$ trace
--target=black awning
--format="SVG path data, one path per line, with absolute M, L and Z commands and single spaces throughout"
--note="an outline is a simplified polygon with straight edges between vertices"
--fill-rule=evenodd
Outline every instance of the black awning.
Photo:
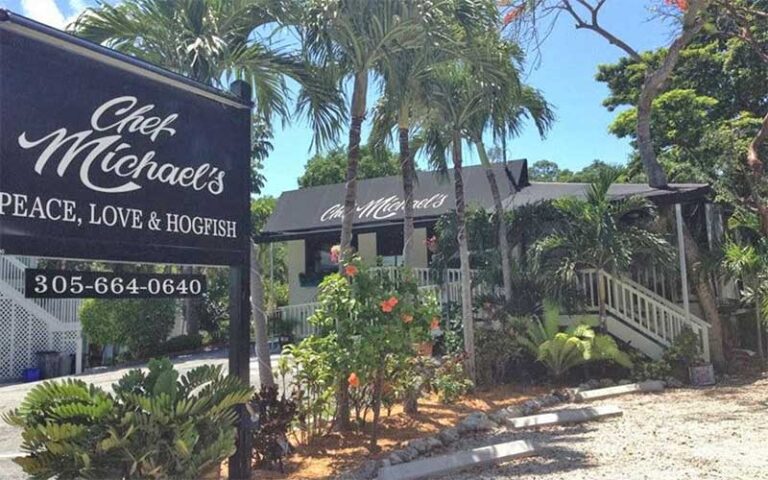
M 308 234 L 340 230 L 345 188 L 343 183 L 288 191 L 279 197 L 275 210 L 268 220 L 259 240 L 265 242 L 299 238 Z M 399 175 L 358 181 L 357 209 L 354 222 L 354 231 L 363 231 L 395 223 L 403 223 L 403 195 L 402 180 Z M 418 171 L 415 187 L 415 223 L 420 224 L 428 223 L 455 209 L 455 198 L 453 182 L 453 170 L 449 170 L 447 177 L 432 172 Z M 486 174 L 482 166 L 470 166 L 463 169 L 465 196 L 468 205 L 488 209 L 494 208 Z M 526 160 L 516 160 L 507 163 L 506 168 L 502 163 L 493 165 L 502 198 L 507 198 L 514 192 L 514 185 L 524 186 L 528 183 Z

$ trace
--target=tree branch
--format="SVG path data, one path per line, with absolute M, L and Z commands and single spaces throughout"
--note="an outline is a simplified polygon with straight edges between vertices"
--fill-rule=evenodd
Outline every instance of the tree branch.
M 598 19 L 599 11 L 604 4 L 606 0 L 599 0 L 597 4 L 593 6 L 585 0 L 575 0 L 590 12 L 590 21 L 588 22 L 577 13 L 573 7 L 572 0 L 561 0 L 561 8 L 570 14 L 576 22 L 576 28 L 592 30 L 604 38 L 610 43 L 621 49 L 635 61 L 642 62 L 642 58 L 639 53 L 628 44 L 601 26 Z

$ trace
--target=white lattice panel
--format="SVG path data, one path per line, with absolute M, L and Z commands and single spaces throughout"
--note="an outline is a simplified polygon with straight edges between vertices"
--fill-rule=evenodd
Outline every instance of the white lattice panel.
M 53 350 L 69 354 L 80 354 L 79 347 L 80 337 L 79 322 L 61 321 L 39 305 L 24 298 L 17 289 L 13 288 L 12 282 L 4 281 L 11 279 L 0 276 L 0 382 L 16 380 L 21 377 L 24 369 L 36 366 L 35 352 L 49 350 Z

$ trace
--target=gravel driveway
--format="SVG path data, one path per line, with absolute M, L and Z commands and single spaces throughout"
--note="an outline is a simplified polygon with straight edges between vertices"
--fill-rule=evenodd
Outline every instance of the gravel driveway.
M 503 479 L 526 480 L 590 480 L 595 479 L 630 480 L 703 480 L 707 479 L 748 480 L 768 479 L 768 378 L 744 385 L 733 383 L 710 388 L 669 390 L 664 393 L 625 396 L 594 403 L 616 405 L 623 409 L 624 416 L 575 426 L 543 428 L 537 431 L 512 433 L 506 432 L 489 437 L 480 437 L 467 442 L 464 447 L 473 447 L 517 439 L 528 439 L 539 443 L 542 448 L 541 455 L 482 470 L 478 469 L 443 478 L 451 480 Z M 559 408 L 572 408 L 577 405 L 565 405 Z

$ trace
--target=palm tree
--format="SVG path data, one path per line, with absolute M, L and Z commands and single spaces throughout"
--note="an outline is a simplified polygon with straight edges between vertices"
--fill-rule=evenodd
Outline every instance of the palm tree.
M 487 91 L 486 104 L 476 108 L 467 129 L 468 137 L 475 146 L 487 177 L 492 195 L 498 227 L 499 247 L 501 251 L 503 288 L 506 302 L 512 301 L 512 272 L 507 222 L 499 188 L 483 138 L 486 129 L 490 129 L 496 138 L 505 138 L 519 135 L 525 118 L 531 118 L 542 137 L 554 121 L 554 113 L 540 92 L 526 85 L 520 85 L 517 62 L 520 57 L 519 50 L 516 46 L 506 43 L 500 43 L 497 48 L 505 53 L 501 69 L 508 72 L 501 81 L 494 82 L 480 78 L 476 79 L 476 88 Z
M 397 132 L 404 198 L 403 255 L 405 265 L 412 265 L 414 250 L 413 240 L 414 228 L 414 190 L 415 173 L 414 152 L 411 146 L 411 137 L 427 109 L 423 84 L 436 67 L 462 58 L 469 62 L 478 60 L 467 54 L 466 39 L 478 32 L 492 30 L 498 17 L 492 2 L 485 2 L 482 9 L 475 0 L 460 0 L 436 2 L 429 11 L 430 15 L 420 20 L 425 32 L 422 48 L 398 51 L 379 62 L 377 69 L 382 81 L 383 93 L 375 112 L 371 141 L 375 145 L 380 145 L 393 129 Z M 423 16 L 422 9 L 413 8 L 415 3 L 407 9 L 409 15 Z
M 400 0 L 306 0 L 303 39 L 308 57 L 316 64 L 333 71 L 340 83 L 349 80 L 352 84 L 352 89 L 349 112 L 348 162 L 345 183 L 345 193 L 340 246 L 343 255 L 348 255 L 350 250 L 357 189 L 357 169 L 359 160 L 362 124 L 366 115 L 369 78 L 375 67 L 396 52 L 413 50 L 423 46 L 423 30 L 419 26 L 418 16 L 408 14 L 411 3 Z M 339 131 L 324 131 L 319 139 L 327 141 L 334 140 Z M 427 2 L 415 2 L 418 9 L 428 9 Z
M 584 201 L 571 196 L 557 200 L 554 205 L 566 217 L 556 232 L 538 241 L 533 250 L 537 261 L 564 279 L 574 279 L 577 270 L 586 267 L 615 273 L 626 271 L 635 257 L 641 254 L 646 254 L 661 264 L 667 264 L 673 260 L 673 250 L 664 238 L 639 224 L 637 219 L 649 221 L 656 215 L 652 204 L 643 198 L 635 196 L 622 199 L 612 199 L 608 193 L 616 175 L 603 173 L 588 189 Z M 601 327 L 606 327 L 606 289 L 603 276 L 598 275 L 598 302 Z
M 433 166 L 443 172 L 447 170 L 446 154 L 450 152 L 453 171 L 456 208 L 457 236 L 461 274 L 462 320 L 465 349 L 468 355 L 467 364 L 468 373 L 474 381 L 475 371 L 474 335 L 472 304 L 472 286 L 469 247 L 466 229 L 466 205 L 462 172 L 463 160 L 462 150 L 465 131 L 475 113 L 475 109 L 484 107 L 487 93 L 481 89 L 477 89 L 475 79 L 469 67 L 463 61 L 437 68 L 425 84 L 424 89 L 427 101 L 430 108 L 425 123 L 425 147 Z
M 258 32 L 283 20 L 290 20 L 289 11 L 276 0 L 129 0 L 113 6 L 105 2 L 85 11 L 71 27 L 77 35 L 167 68 L 207 85 L 223 88 L 233 79 L 247 80 L 253 87 L 256 107 L 253 117 L 252 162 L 257 167 L 270 150 L 271 124 L 275 116 L 287 121 L 290 114 L 286 77 L 291 77 L 301 85 L 300 102 L 311 107 L 315 120 L 313 127 L 322 128 L 321 122 L 332 124 L 339 121 L 341 98 L 334 89 L 322 81 L 326 78 L 309 67 L 299 56 L 268 47 Z M 257 301 L 264 295 L 254 295 L 252 299 L 257 338 L 257 352 L 260 358 L 269 358 L 266 335 L 266 321 L 262 305 Z M 251 255 L 251 269 L 254 292 L 262 292 L 260 270 L 256 257 Z M 273 381 L 269 360 L 260 362 L 260 380 L 267 385 Z M 192 312 L 196 309 L 189 304 L 185 311 Z M 259 176 L 253 182 L 256 187 L 260 186 Z

